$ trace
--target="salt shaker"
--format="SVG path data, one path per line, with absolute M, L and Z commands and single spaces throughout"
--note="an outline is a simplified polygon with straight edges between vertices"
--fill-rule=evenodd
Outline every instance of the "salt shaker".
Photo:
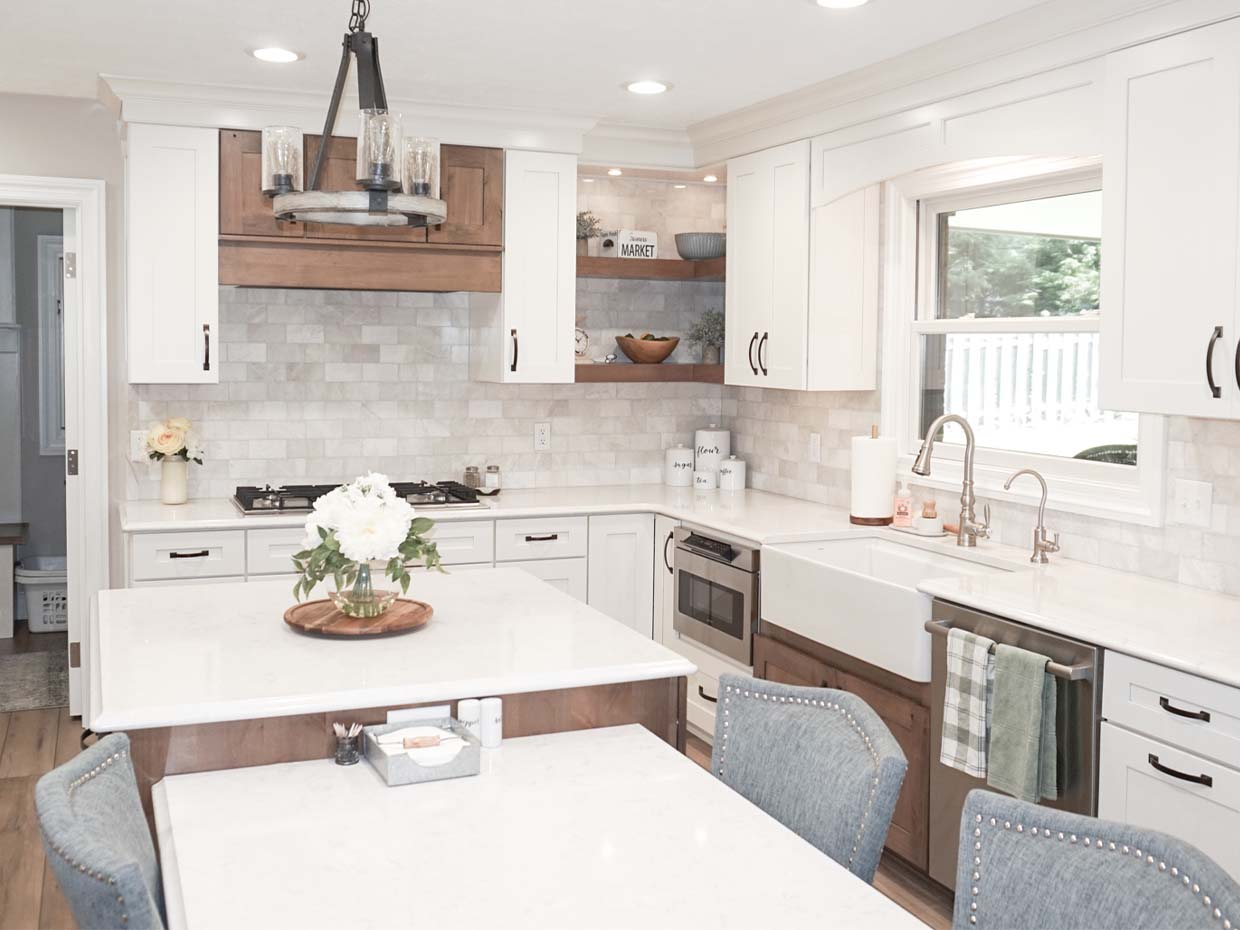
M 502 742 L 502 699 L 494 697 L 481 699 L 481 743 L 484 748 L 497 748 Z
M 481 702 L 477 699 L 463 699 L 458 701 L 457 712 L 457 717 L 460 723 L 476 738 L 481 739 L 481 728 L 480 724 L 481 714 Z
M 500 469 L 498 465 L 488 465 L 486 468 L 484 483 L 485 488 L 497 490 L 501 488 L 500 473 Z

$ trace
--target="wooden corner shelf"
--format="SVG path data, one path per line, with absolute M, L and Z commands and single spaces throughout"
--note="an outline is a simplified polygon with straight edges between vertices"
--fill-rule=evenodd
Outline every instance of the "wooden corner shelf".
M 680 364 L 633 364 L 615 363 L 611 364 L 579 364 L 575 366 L 575 379 L 576 383 L 643 382 L 688 382 L 718 384 L 724 384 L 724 365 Z
M 725 258 L 692 261 L 676 259 L 636 259 L 577 256 L 577 277 L 680 281 L 723 281 L 725 273 Z

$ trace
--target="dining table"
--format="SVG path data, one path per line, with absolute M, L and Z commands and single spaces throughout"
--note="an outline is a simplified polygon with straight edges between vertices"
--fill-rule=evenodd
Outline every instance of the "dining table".
M 332 760 L 314 760 L 166 776 L 154 786 L 153 799 L 169 930 L 260 926 L 266 928 L 556 928 L 757 927 L 898 930 L 926 925 L 639 724 L 505 739 L 498 748 L 483 750 L 478 775 L 391 787 L 368 762 L 343 767 Z

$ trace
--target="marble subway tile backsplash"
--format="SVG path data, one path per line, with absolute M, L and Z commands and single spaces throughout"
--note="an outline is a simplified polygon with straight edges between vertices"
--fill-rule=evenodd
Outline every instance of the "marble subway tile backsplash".
M 614 341 L 617 335 L 652 333 L 656 335 L 681 337 L 681 341 L 668 359 L 668 364 L 701 362 L 702 347 L 685 340 L 685 332 L 708 310 L 724 310 L 724 284 L 720 282 L 675 282 L 580 278 L 577 289 L 578 326 L 589 336 L 588 357 L 603 358 L 609 353 L 617 354 L 619 363 L 630 363 Z
M 724 232 L 726 217 L 726 185 L 689 183 L 678 189 L 672 181 L 624 177 L 578 178 L 578 211 L 591 211 L 599 220 L 604 231 L 615 231 L 623 228 L 653 231 L 658 235 L 659 258 L 679 259 L 674 240 L 675 234 L 683 232 Z
M 693 429 L 721 418 L 723 388 L 714 384 L 660 384 L 501 385 L 470 381 L 468 373 L 469 295 L 221 288 L 219 385 L 133 385 L 129 393 L 130 429 L 145 429 L 152 420 L 175 415 L 191 417 L 207 443 L 207 464 L 190 468 L 191 496 L 229 496 L 237 484 L 339 482 L 371 468 L 402 478 L 459 479 L 466 465 L 499 464 L 506 486 L 519 487 L 661 482 L 664 447 L 691 442 Z M 158 498 L 158 467 L 141 462 L 129 464 L 128 499 Z M 552 424 L 551 451 L 533 451 L 533 423 L 544 420 Z M 664 312 L 678 319 L 689 310 L 667 309 L 667 295 L 660 295 Z

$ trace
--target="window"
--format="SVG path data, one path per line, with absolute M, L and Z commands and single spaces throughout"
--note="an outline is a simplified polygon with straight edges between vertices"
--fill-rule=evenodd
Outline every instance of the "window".
M 894 274 L 912 279 L 887 297 L 887 350 L 907 359 L 905 366 L 884 361 L 884 424 L 899 434 L 902 453 L 912 456 L 932 421 L 943 413 L 957 413 L 969 421 L 977 438 L 978 485 L 993 491 L 1017 467 L 1035 467 L 1052 482 L 1052 503 L 1060 508 L 1155 523 L 1161 521 L 1162 419 L 1103 409 L 1099 397 L 1099 325 L 1105 302 L 1099 283 L 1103 257 L 1101 175 L 1096 167 L 1043 175 L 1027 166 L 1009 166 L 1008 178 L 996 183 L 993 170 L 971 174 L 966 169 L 891 185 L 889 259 L 902 265 Z M 935 461 L 963 458 L 962 434 L 948 426 Z M 930 484 L 959 485 L 959 467 L 935 468 Z

